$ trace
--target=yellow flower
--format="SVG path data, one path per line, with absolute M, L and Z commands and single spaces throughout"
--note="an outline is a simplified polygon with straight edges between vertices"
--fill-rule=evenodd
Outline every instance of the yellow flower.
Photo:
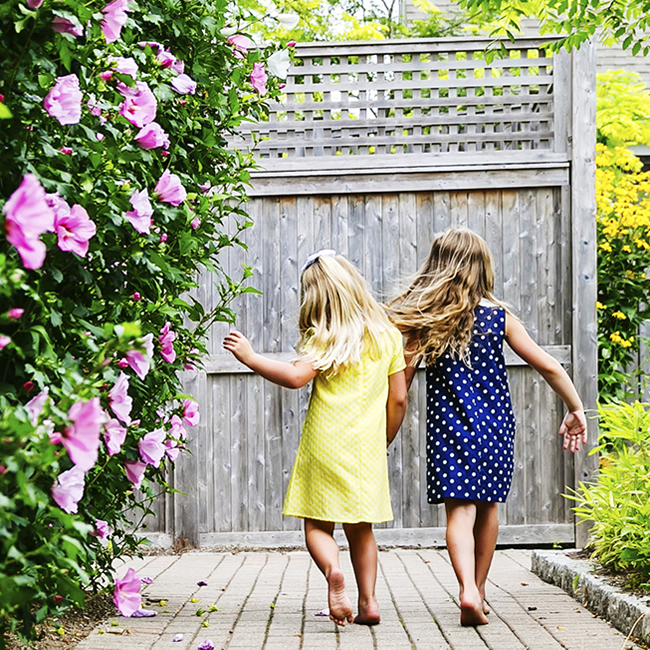
M 620 311 L 617 311 L 612 313 L 612 316 L 616 318 L 621 320 L 625 320 L 627 318 L 625 314 Z
M 628 245 L 624 245 L 622 248 L 623 251 L 626 252 L 630 253 L 631 251 L 631 247 Z
M 595 303 L 596 309 L 606 309 L 606 306 L 598 301 Z
M 610 244 L 606 242 L 605 242 L 600 245 L 601 250 L 603 250 L 607 252 L 611 252 L 612 250 L 612 248 Z

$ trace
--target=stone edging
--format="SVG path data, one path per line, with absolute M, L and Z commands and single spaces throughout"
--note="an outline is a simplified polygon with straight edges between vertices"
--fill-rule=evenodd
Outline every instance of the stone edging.
M 589 561 L 569 558 L 564 551 L 536 550 L 532 553 L 531 570 L 543 580 L 559 587 L 581 602 L 585 607 L 611 623 L 623 633 L 627 635 L 639 617 L 644 616 L 636 625 L 633 632 L 633 637 L 650 644 L 650 597 L 640 598 L 623 592 L 619 589 L 606 583 L 604 579 L 593 574 L 593 567 Z

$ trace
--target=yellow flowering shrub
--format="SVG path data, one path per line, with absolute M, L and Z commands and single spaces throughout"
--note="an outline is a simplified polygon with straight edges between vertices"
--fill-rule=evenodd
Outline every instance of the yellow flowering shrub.
M 642 172 L 642 162 L 625 147 L 609 147 L 598 143 L 596 154 L 596 189 L 598 244 L 598 300 L 597 304 L 599 341 L 599 388 L 601 400 L 630 397 L 639 381 L 638 373 L 627 371 L 634 366 L 639 347 L 638 326 L 650 317 L 650 279 L 648 275 L 650 264 L 650 172 Z

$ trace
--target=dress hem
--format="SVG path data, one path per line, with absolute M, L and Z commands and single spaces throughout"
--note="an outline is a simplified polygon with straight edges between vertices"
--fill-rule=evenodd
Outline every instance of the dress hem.
M 308 514 L 296 514 L 282 511 L 283 516 L 293 517 L 303 519 L 313 519 L 319 521 L 344 524 L 350 524 L 365 523 L 376 524 L 390 522 L 394 520 L 393 515 L 389 518 L 384 518 L 369 520 L 371 519 L 357 518 L 344 519 L 338 518 L 334 519 L 326 518 L 322 516 L 315 516 Z
M 427 500 L 428 505 L 438 505 L 443 504 L 445 499 L 454 499 L 468 501 L 476 501 L 486 503 L 505 503 L 507 499 L 490 499 L 470 497 L 459 497 L 443 496 L 436 500 L 429 498 Z

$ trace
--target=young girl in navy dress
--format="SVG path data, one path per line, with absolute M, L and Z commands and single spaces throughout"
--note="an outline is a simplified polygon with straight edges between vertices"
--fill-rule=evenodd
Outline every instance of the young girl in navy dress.
M 409 387 L 420 359 L 426 363 L 427 425 L 427 477 L 428 503 L 444 503 L 447 516 L 446 538 L 448 551 L 460 586 L 460 625 L 470 626 L 486 624 L 485 586 L 497 539 L 498 530 L 497 503 L 505 501 L 511 485 L 515 423 L 506 373 L 503 348 L 504 339 L 521 358 L 540 373 L 569 409 L 558 432 L 564 437 L 563 448 L 575 452 L 586 440 L 586 423 L 582 403 L 571 380 L 560 364 L 533 342 L 520 322 L 493 296 L 494 274 L 490 252 L 484 240 L 467 228 L 450 228 L 434 238 L 428 259 L 409 288 L 389 304 L 391 319 L 406 338 L 406 379 Z

